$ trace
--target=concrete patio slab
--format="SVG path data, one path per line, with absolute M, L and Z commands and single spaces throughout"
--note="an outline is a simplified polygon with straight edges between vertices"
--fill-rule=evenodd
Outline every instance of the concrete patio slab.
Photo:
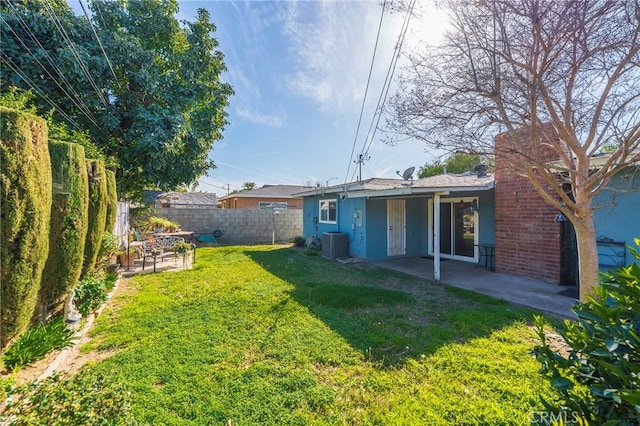
M 505 300 L 517 304 L 562 317 L 572 319 L 577 318 L 571 308 L 576 301 L 575 297 L 569 297 L 559 294 L 570 288 L 549 283 L 529 278 L 494 272 L 482 267 L 478 267 L 474 264 L 446 259 L 441 262 L 441 282 L 455 287 L 462 288 Z M 429 280 L 433 280 L 433 259 L 427 258 L 413 257 L 374 262 L 370 262 L 374 265 L 398 271 Z

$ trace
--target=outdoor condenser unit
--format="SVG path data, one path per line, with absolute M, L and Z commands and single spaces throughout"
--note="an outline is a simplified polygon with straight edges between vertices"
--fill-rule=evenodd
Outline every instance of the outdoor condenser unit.
M 338 232 L 327 232 L 322 234 L 322 256 L 330 259 L 343 258 L 348 257 L 348 247 L 349 243 L 347 234 Z

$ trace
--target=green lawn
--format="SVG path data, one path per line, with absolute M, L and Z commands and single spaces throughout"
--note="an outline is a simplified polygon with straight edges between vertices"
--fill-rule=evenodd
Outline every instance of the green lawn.
M 364 264 L 344 265 L 317 257 L 308 257 L 293 249 L 263 246 L 200 248 L 195 270 L 139 276 L 129 281 L 129 291 L 115 298 L 95 323 L 93 344 L 85 350 L 117 350 L 115 355 L 89 368 L 124 382 L 131 392 L 133 414 L 143 424 L 278 424 L 526 424 L 533 411 L 542 409 L 541 397 L 551 398 L 550 386 L 538 373 L 539 366 L 530 353 L 536 339 L 529 325 L 533 312 L 498 300 Z

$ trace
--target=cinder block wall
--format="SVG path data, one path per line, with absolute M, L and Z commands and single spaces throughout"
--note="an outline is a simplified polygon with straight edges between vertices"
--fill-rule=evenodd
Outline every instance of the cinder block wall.
M 497 271 L 534 278 L 557 284 L 561 283 L 562 243 L 563 241 L 561 223 L 554 220 L 558 211 L 549 205 L 540 197 L 527 178 L 520 175 L 510 167 L 512 163 L 506 149 L 502 149 L 507 142 L 507 134 L 496 136 L 495 181 L 495 262 Z M 524 131 L 521 136 L 526 144 L 528 135 Z M 551 161 L 554 154 L 548 153 Z
M 182 230 L 192 231 L 197 235 L 210 235 L 216 230 L 220 230 L 223 236 L 218 241 L 223 244 L 249 244 L 270 243 L 274 234 L 276 242 L 286 242 L 297 236 L 302 234 L 302 210 L 280 210 L 275 212 L 267 209 L 262 210 L 236 209 L 191 209 L 183 208 L 179 209 L 161 208 L 156 210 L 156 215 L 167 218 L 180 224 Z

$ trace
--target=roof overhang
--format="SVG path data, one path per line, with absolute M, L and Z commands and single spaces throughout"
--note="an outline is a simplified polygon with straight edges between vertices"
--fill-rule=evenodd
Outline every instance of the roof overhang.
M 450 186 L 436 186 L 428 187 L 404 185 L 397 187 L 382 187 L 378 189 L 368 188 L 364 185 L 349 186 L 345 188 L 338 188 L 334 187 L 328 188 L 317 188 L 311 191 L 306 191 L 295 195 L 302 197 L 317 196 L 325 196 L 333 194 L 344 194 L 348 198 L 369 198 L 415 196 L 428 196 L 438 193 L 447 195 L 448 194 L 458 192 L 474 192 L 487 191 L 492 189 L 496 186 L 494 181 L 489 181 L 484 184 L 478 185 Z
M 416 196 L 433 196 L 434 194 L 447 195 L 460 192 L 474 192 L 487 191 L 494 188 L 494 181 L 481 186 L 462 186 L 440 187 L 411 187 L 395 188 L 383 190 L 375 190 L 351 192 L 346 193 L 347 198 L 377 198 L 382 197 L 386 198 L 391 197 Z

